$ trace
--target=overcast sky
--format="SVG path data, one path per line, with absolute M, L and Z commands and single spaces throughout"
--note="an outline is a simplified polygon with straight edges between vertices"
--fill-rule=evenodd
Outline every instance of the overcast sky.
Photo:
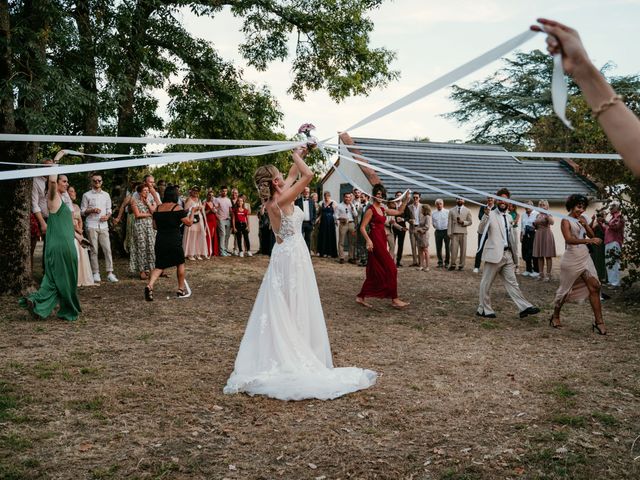
M 181 14 L 187 29 L 195 35 L 211 42 L 224 58 L 232 61 L 244 70 L 244 79 L 259 85 L 267 85 L 277 99 L 284 114 L 284 132 L 289 135 L 295 134 L 300 123 L 313 122 L 317 127 L 316 136 L 325 138 L 352 125 L 369 114 L 525 30 L 540 15 L 562 21 L 578 29 L 593 60 L 598 67 L 610 60 L 617 65 L 616 74 L 640 73 L 640 0 L 397 0 L 388 1 L 371 15 L 375 25 L 371 46 L 383 46 L 396 52 L 398 57 L 391 67 L 401 72 L 399 80 L 365 97 L 354 97 L 337 104 L 322 92 L 309 93 L 304 102 L 296 101 L 285 92 L 291 83 L 290 61 L 274 63 L 266 72 L 258 72 L 244 63 L 238 52 L 238 46 L 242 42 L 241 23 L 226 10 L 213 18 L 196 17 L 187 12 Z M 454 109 L 455 105 L 447 99 L 449 90 L 445 89 L 435 94 L 351 133 L 358 136 L 403 139 L 428 136 L 433 142 L 467 138 L 467 129 L 440 116 Z M 460 81 L 463 86 L 481 79 L 499 67 L 498 61 Z M 544 47 L 544 38 L 542 34 L 520 47 L 526 51 Z M 157 92 L 162 101 L 166 102 L 166 94 Z

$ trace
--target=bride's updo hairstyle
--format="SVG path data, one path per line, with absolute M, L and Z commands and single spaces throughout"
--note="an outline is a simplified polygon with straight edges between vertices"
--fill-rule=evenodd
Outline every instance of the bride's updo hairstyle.
M 268 202 L 274 192 L 273 180 L 280 174 L 279 170 L 273 165 L 263 165 L 258 168 L 254 174 L 254 182 L 258 191 L 262 203 Z

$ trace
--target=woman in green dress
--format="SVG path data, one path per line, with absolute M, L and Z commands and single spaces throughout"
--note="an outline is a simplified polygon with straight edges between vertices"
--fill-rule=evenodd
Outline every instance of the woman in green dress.
M 74 242 L 74 227 L 71 209 L 63 204 L 61 196 L 68 189 L 68 178 L 64 175 L 49 175 L 47 199 L 49 212 L 47 223 L 47 239 L 44 252 L 45 274 L 41 283 L 39 290 L 19 300 L 21 306 L 28 309 L 32 316 L 40 319 L 48 317 L 59 304 L 59 309 L 56 314 L 58 318 L 71 321 L 76 320 L 81 309 L 77 293 L 78 260 Z

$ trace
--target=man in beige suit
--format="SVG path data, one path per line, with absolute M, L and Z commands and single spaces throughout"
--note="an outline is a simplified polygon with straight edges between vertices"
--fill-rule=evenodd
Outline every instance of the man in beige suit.
M 497 318 L 491 306 L 490 291 L 495 278 L 499 274 L 502 278 L 507 292 L 518 308 L 520 318 L 539 313 L 539 309 L 527 301 L 520 290 L 515 276 L 515 256 L 512 247 L 517 240 L 513 235 L 511 217 L 508 213 L 507 202 L 496 200 L 497 207 L 494 211 L 487 209 L 478 229 L 479 233 L 483 235 L 483 242 L 484 248 L 482 256 L 485 265 L 480 285 L 479 304 L 476 315 L 488 318 Z M 510 193 L 505 187 L 496 192 L 497 197 L 510 198 Z
M 470 210 L 464 206 L 464 200 L 461 198 L 456 198 L 456 207 L 449 209 L 448 234 L 451 244 L 451 261 L 449 270 L 455 270 L 456 262 L 458 258 L 458 270 L 463 270 L 466 258 L 467 231 L 467 227 L 472 224 L 472 215 Z

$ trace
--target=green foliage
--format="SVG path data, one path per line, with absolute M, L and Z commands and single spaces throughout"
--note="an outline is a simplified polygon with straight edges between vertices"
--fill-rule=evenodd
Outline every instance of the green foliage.
M 528 53 L 517 53 L 514 59 L 505 61 L 505 66 L 484 80 L 474 84 L 467 90 L 454 85 L 451 97 L 460 107 L 446 116 L 462 123 L 470 123 L 474 125 L 470 142 L 499 144 L 508 149 L 527 149 L 546 152 L 613 153 L 613 148 L 598 123 L 591 117 L 590 110 L 574 82 L 569 82 L 569 99 L 567 107 L 567 116 L 574 126 L 574 130 L 570 130 L 553 114 L 550 91 L 552 68 L 552 58 L 536 49 Z M 568 163 L 594 182 L 599 189 L 599 198 L 620 203 L 626 220 L 625 244 L 621 256 L 622 269 L 629 274 L 623 278 L 624 285 L 629 286 L 640 279 L 640 181 L 632 176 L 622 162 L 595 160 L 578 160 Z M 625 97 L 625 102 L 636 115 L 640 114 L 640 75 L 607 77 L 614 89 Z M 602 69 L 605 76 L 612 67 L 608 64 Z

